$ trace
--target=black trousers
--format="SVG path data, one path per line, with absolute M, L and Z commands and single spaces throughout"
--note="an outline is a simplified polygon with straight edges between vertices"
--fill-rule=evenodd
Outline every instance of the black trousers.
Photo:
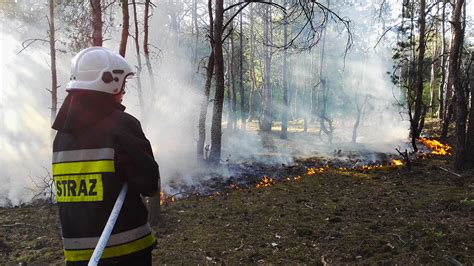
M 151 266 L 152 264 L 152 256 L 151 251 L 147 251 L 149 252 L 143 252 L 136 255 L 127 256 L 122 258 L 113 259 L 109 259 L 103 262 L 99 262 L 99 265 L 122 266 Z M 66 262 L 66 266 L 83 266 L 88 264 L 87 260 L 81 262 Z

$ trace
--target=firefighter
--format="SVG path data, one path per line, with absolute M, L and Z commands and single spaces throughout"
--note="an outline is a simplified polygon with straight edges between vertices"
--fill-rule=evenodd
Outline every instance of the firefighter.
M 52 169 L 61 225 L 66 265 L 86 265 L 92 254 L 123 184 L 127 181 L 129 188 L 124 203 L 100 261 L 101 264 L 124 265 L 151 265 L 151 251 L 156 245 L 156 239 L 147 220 L 148 213 L 141 197 L 159 195 L 159 186 L 160 178 L 158 165 L 154 159 L 150 143 L 145 136 L 138 120 L 124 111 L 125 107 L 121 103 L 127 78 L 133 75 L 132 69 L 123 57 L 103 47 L 91 47 L 81 51 L 72 59 L 71 74 L 66 90 L 68 94 L 64 101 L 52 126 L 57 132 L 53 145 Z

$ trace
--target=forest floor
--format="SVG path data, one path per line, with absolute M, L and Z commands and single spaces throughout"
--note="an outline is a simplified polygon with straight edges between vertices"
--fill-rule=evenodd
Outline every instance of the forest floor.
M 459 177 L 440 168 L 451 169 L 451 156 L 432 156 L 413 161 L 411 171 L 402 166 L 389 166 L 372 169 L 349 169 L 327 168 L 321 171 L 308 171 L 310 165 L 318 166 L 318 157 L 295 162 L 299 167 L 288 167 L 286 172 L 278 171 L 283 177 L 280 182 L 263 187 L 230 188 L 204 196 L 192 195 L 165 205 L 162 209 L 162 224 L 155 228 L 158 239 L 158 248 L 153 251 L 154 263 L 159 264 L 324 264 L 373 264 L 378 263 L 401 264 L 474 264 L 474 171 L 465 172 Z M 38 202 L 29 205 L 12 208 L 0 208 L 0 265 L 24 262 L 38 264 L 61 264 L 63 260 L 61 239 L 56 206 Z

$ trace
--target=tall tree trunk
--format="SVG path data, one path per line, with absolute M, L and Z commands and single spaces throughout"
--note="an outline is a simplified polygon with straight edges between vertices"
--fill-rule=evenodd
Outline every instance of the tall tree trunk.
M 137 70 L 135 76 L 136 76 L 137 84 L 137 89 L 139 100 L 140 108 L 142 116 L 145 114 L 145 103 L 144 101 L 142 88 L 141 77 L 140 78 L 142 67 L 139 40 L 138 19 L 137 14 L 136 1 L 132 0 L 133 9 L 134 17 L 134 22 L 135 32 L 134 37 L 136 50 L 137 62 Z
M 91 5 L 92 9 L 92 45 L 95 46 L 102 46 L 103 41 L 102 30 L 102 18 L 101 1 L 99 0 L 90 0 Z
M 234 92 L 233 88 L 232 79 L 232 45 L 230 41 L 228 44 L 227 50 L 227 54 L 226 63 L 227 71 L 223 71 L 225 72 L 225 86 L 227 93 L 227 97 L 225 98 L 227 105 L 228 114 L 227 123 L 227 127 L 231 132 L 234 128 L 234 121 L 233 102 L 234 96 L 233 92 Z M 229 38 L 233 37 L 229 35 Z
M 54 14 L 55 8 L 55 4 L 54 0 L 49 0 L 49 11 L 50 15 L 49 22 L 49 37 L 50 49 L 51 71 L 51 118 L 50 116 L 51 125 L 54 121 L 56 116 L 57 110 L 57 87 L 58 89 L 57 81 L 56 60 L 55 37 L 55 24 L 54 22 L 55 18 Z
M 470 81 L 470 108 L 467 129 L 466 143 L 467 159 L 466 158 L 467 163 L 466 168 L 474 168 L 474 75 L 474 71 L 471 70 Z M 471 55 L 471 61 L 474 61 L 474 55 Z
M 446 53 L 447 49 L 446 44 L 445 27 L 446 13 L 446 1 L 442 1 L 442 7 L 441 30 L 442 45 L 441 50 L 441 67 L 440 65 L 441 73 L 441 77 L 438 90 L 439 94 L 439 105 L 438 118 L 442 120 L 445 115 L 445 110 L 444 106 L 445 106 L 444 94 L 446 86 L 446 64 L 447 58 Z
M 150 58 L 149 45 L 149 19 L 152 15 L 149 15 L 149 10 L 151 2 L 151 0 L 145 0 L 144 21 L 144 39 L 143 41 L 144 55 L 146 62 L 147 69 L 149 74 L 151 90 L 156 91 L 154 74 Z
M 221 155 L 222 119 L 222 114 L 224 95 L 224 63 L 222 47 L 223 21 L 223 15 L 224 11 L 223 6 L 223 0 L 215 0 L 215 10 L 214 33 L 213 37 L 214 41 L 215 70 L 216 82 L 216 90 L 215 95 L 211 131 L 211 150 L 209 159 L 211 163 L 216 164 L 220 162 Z
M 363 106 L 361 106 L 357 104 L 356 109 L 357 107 L 357 112 L 356 121 L 353 127 L 352 137 L 351 141 L 352 143 L 356 143 L 357 141 L 357 133 L 360 123 L 362 115 Z
M 143 44 L 144 54 L 149 75 L 151 88 L 154 90 L 155 88 L 154 76 L 149 54 L 149 44 L 148 40 L 149 34 L 149 11 L 151 0 L 145 0 L 144 21 L 144 37 Z M 147 203 L 149 212 L 148 220 L 152 226 L 157 226 L 161 217 L 161 213 L 160 196 L 146 198 L 145 202 Z M 137 20 L 136 17 L 136 10 L 134 5 L 135 24 Z M 127 26 L 128 24 L 128 2 L 127 4 L 127 22 Z M 145 110 L 144 105 L 141 110 Z M 159 184 L 160 190 L 161 192 L 161 184 Z M 123 0 L 125 3 L 129 0 Z M 127 35 L 128 33 L 128 26 L 127 27 Z M 123 31 L 122 33 L 122 39 L 123 37 Z M 125 18 L 124 21 L 125 24 Z
M 214 42 L 212 37 L 214 36 L 214 24 L 212 8 L 212 0 L 208 0 L 209 24 L 209 40 L 211 49 L 211 53 L 208 60 L 206 71 L 206 79 L 204 91 L 204 97 L 201 102 L 199 119 L 198 130 L 198 134 L 197 149 L 196 149 L 198 161 L 202 162 L 208 160 L 208 155 L 204 147 L 206 136 L 206 126 L 205 124 L 206 120 L 209 101 L 209 98 L 215 64 L 214 51 Z
M 318 96 L 319 114 L 320 126 L 319 135 L 322 140 L 322 134 L 323 132 L 327 135 L 329 143 L 332 143 L 333 133 L 332 120 L 328 118 L 326 113 L 327 109 L 328 91 L 328 86 L 326 77 L 324 73 L 325 46 L 326 42 L 326 33 L 327 29 L 324 27 L 322 35 L 322 40 L 320 60 L 319 79 L 319 87 L 320 91 Z M 329 7 L 331 1 L 327 0 L 327 6 Z M 329 124 L 326 128 L 326 121 Z
M 270 132 L 272 125 L 272 114 L 271 79 L 271 59 L 270 38 L 271 32 L 270 27 L 271 19 L 270 6 L 266 4 L 265 9 L 264 32 L 264 40 L 265 44 L 264 53 L 264 83 L 262 91 L 262 107 L 261 126 L 261 130 L 265 132 Z
M 288 74 L 287 53 L 287 49 L 284 49 L 283 53 L 282 72 L 283 77 L 282 78 L 283 102 L 283 108 L 281 118 L 282 127 L 281 128 L 280 139 L 286 139 L 288 138 L 287 134 L 288 128 L 289 105 L 288 88 Z M 284 34 L 283 32 L 284 43 L 285 47 L 288 43 L 288 17 L 285 13 L 284 18 Z M 287 9 L 288 0 L 285 0 L 284 3 L 285 9 Z
M 356 122 L 354 123 L 352 135 L 352 140 L 351 138 L 352 143 L 356 143 L 357 141 L 357 133 L 362 119 L 363 111 L 368 100 L 368 96 L 366 92 L 366 94 L 364 100 L 361 105 L 360 103 L 359 105 L 358 98 L 358 93 L 356 92 L 354 97 L 356 108 L 357 113 L 356 118 Z M 366 86 L 365 77 L 365 71 L 366 67 L 364 67 L 362 71 L 361 81 L 360 82 L 358 86 L 360 88 L 356 91 L 361 91 L 360 85 L 361 83 L 364 88 Z M 365 62 L 365 66 L 367 66 L 368 54 Z
M 209 98 L 212 80 L 214 69 L 214 54 L 212 51 L 208 60 L 206 71 L 206 79 L 204 93 L 204 97 L 201 103 L 198 130 L 199 136 L 198 134 L 197 149 L 197 157 L 199 161 L 204 161 L 208 159 L 207 157 L 208 155 L 205 151 L 205 147 L 204 147 L 206 136 L 206 126 L 205 124 L 207 115 L 207 111 L 209 102 Z
M 299 89 L 296 85 L 294 91 L 293 89 L 292 105 L 291 109 L 292 113 L 292 119 L 295 120 L 299 119 L 299 111 L 298 107 L 299 105 L 298 96 Z
M 314 80 L 315 66 L 314 58 L 314 54 L 312 50 L 310 52 L 311 59 L 310 86 L 311 91 L 310 106 L 310 122 L 316 122 L 317 118 L 317 87 Z
M 311 100 L 312 96 L 311 75 L 303 77 L 304 83 L 302 90 L 303 98 L 302 105 L 303 125 L 304 125 L 303 132 L 307 133 L 310 119 L 311 119 L 311 104 L 312 106 Z M 302 64 L 304 65 L 305 69 L 308 69 L 308 63 L 306 59 Z M 308 56 L 311 56 L 311 51 L 306 51 L 308 52 Z M 312 73 L 311 64 L 310 64 L 309 68 L 311 73 Z M 308 110 L 309 108 L 309 112 L 308 114 Z
M 249 97 L 248 106 L 249 104 L 249 108 L 248 115 L 249 113 L 248 120 L 246 121 L 250 122 L 254 120 L 255 112 L 255 105 L 254 100 L 257 88 L 256 82 L 255 67 L 254 63 L 255 57 L 255 53 L 254 30 L 254 9 L 253 4 L 250 4 L 250 56 L 249 69 L 251 84 L 251 91 Z
M 122 13 L 123 19 L 122 26 L 121 39 L 119 49 L 119 54 L 123 57 L 125 57 L 126 51 L 127 43 L 129 32 L 129 15 L 128 0 L 122 0 Z
M 178 33 L 179 33 L 178 12 L 177 8 L 180 3 L 180 0 L 169 0 L 168 3 L 168 13 L 170 21 L 170 31 L 169 31 L 171 42 L 172 40 L 172 45 L 174 45 L 178 47 L 180 46 L 180 37 Z
M 470 169 L 474 168 L 474 70 L 472 64 L 474 61 L 474 55 L 471 53 L 470 61 L 471 63 L 468 68 L 468 74 L 467 72 L 468 81 L 466 85 L 470 90 L 468 91 L 466 101 L 469 102 L 470 100 L 470 107 L 467 127 L 466 144 L 466 163 L 465 168 Z M 465 33 L 466 27 L 466 8 L 467 3 L 466 0 L 464 4 L 463 25 L 463 34 Z
M 245 108 L 245 94 L 243 78 L 243 66 L 244 56 L 243 35 L 243 12 L 240 12 L 239 17 L 240 15 L 239 28 L 240 26 L 239 43 L 240 50 L 239 69 L 239 76 L 240 96 L 240 100 L 241 122 L 241 128 L 244 132 L 246 129 L 246 120 L 247 116 Z
M 236 88 L 235 86 L 236 82 L 235 81 L 235 55 L 236 57 L 234 46 L 235 46 L 233 33 L 231 33 L 230 37 L 229 35 L 230 41 L 230 46 L 231 48 L 229 52 L 230 52 L 230 63 L 229 67 L 230 75 L 230 89 L 232 97 L 231 100 L 232 124 L 231 128 L 234 129 L 236 128 L 237 116 L 237 110 L 236 112 L 237 106 Z
M 434 50 L 432 56 L 431 68 L 430 89 L 430 102 L 429 106 L 431 115 L 432 117 L 434 112 L 435 98 L 435 89 L 437 73 L 438 73 L 437 66 L 437 60 L 439 57 L 439 51 L 437 39 L 437 33 L 435 38 L 434 45 Z
M 452 32 L 453 33 L 452 42 L 450 53 L 449 66 L 449 76 L 452 82 L 456 96 L 456 148 L 454 165 L 456 169 L 463 169 L 466 165 L 466 130 L 467 108 L 465 91 L 461 84 L 460 69 L 461 51 L 463 40 L 463 32 L 461 22 L 461 16 L 462 8 L 464 4 L 464 0 L 456 0 L 455 3 L 451 22 Z
M 416 143 L 416 133 L 418 126 L 418 124 L 414 118 L 414 111 L 416 104 L 416 88 L 417 66 L 416 56 L 415 27 L 415 5 L 413 1 L 406 0 L 405 2 L 407 15 L 410 19 L 410 33 L 408 38 L 409 44 L 409 57 L 407 71 L 407 87 L 406 94 L 410 125 L 410 133 L 411 141 L 414 152 L 419 151 Z M 414 93 L 415 90 L 415 95 L 413 95 Z
M 236 113 L 236 100 L 235 77 L 235 58 L 234 45 L 235 47 L 234 40 L 234 24 L 232 20 L 228 25 L 228 29 L 229 33 L 228 38 L 229 38 L 227 58 L 227 80 L 228 102 L 228 119 L 227 128 L 232 132 L 236 127 L 237 114 Z M 229 2 L 229 5 L 235 4 L 233 0 Z M 230 14 L 231 17 L 235 14 Z
M 193 31 L 192 33 L 194 37 L 194 41 L 193 60 L 193 66 L 196 66 L 198 62 L 198 50 L 199 34 L 198 19 L 197 12 L 198 0 L 193 0 L 192 5 L 192 16 L 193 28 L 192 26 Z
M 451 31 L 450 50 L 449 57 L 447 61 L 448 66 L 446 90 L 445 94 L 445 98 L 444 115 L 443 119 L 442 124 L 441 138 L 446 138 L 448 135 L 449 129 L 455 110 L 456 97 L 458 96 L 453 91 L 454 89 L 454 78 L 449 70 L 451 68 L 450 63 L 451 65 L 451 52 L 453 51 L 452 47 L 455 41 L 454 40 L 455 33 L 453 31 L 455 30 L 452 23 L 455 21 L 455 12 L 452 12 L 451 17 Z
M 423 95 L 423 80 L 424 61 L 426 45 L 425 40 L 425 36 L 426 0 L 420 0 L 418 24 L 419 37 L 418 39 L 419 43 L 418 50 L 418 55 L 416 67 L 416 91 L 414 112 L 411 131 L 412 138 L 419 138 L 422 128 L 420 127 L 423 113 L 424 104 L 422 99 Z
M 405 76 L 408 71 L 406 70 L 407 66 L 402 61 L 400 66 L 398 82 L 399 88 L 400 93 L 399 98 L 403 98 L 401 96 L 404 90 L 405 86 Z M 406 5 L 405 0 L 403 1 L 402 2 L 402 9 L 401 14 L 402 12 L 401 20 L 401 24 L 400 28 L 403 29 L 405 28 L 406 9 Z M 397 40 L 401 40 L 402 43 L 406 43 L 405 32 L 406 31 L 402 30 L 397 32 Z M 400 54 L 401 52 L 403 57 L 405 57 L 405 49 L 400 50 Z

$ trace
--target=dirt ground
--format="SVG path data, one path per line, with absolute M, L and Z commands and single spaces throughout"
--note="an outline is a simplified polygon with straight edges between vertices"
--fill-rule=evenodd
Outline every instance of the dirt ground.
M 403 167 L 387 167 L 371 170 L 348 170 L 330 169 L 312 174 L 304 167 L 294 167 L 285 174 L 290 180 L 262 188 L 228 189 L 223 192 L 205 196 L 192 196 L 164 206 L 162 213 L 163 223 L 155 229 L 158 239 L 158 248 L 153 252 L 155 264 L 254 264 L 258 263 L 285 264 L 373 264 L 377 263 L 400 264 L 474 264 L 474 172 L 464 172 L 460 178 L 438 167 L 450 168 L 449 157 L 433 157 L 413 162 L 413 169 L 409 171 Z M 56 206 L 40 203 L 26 206 L 0 209 L 0 264 L 17 264 L 21 262 L 32 264 L 59 264 L 63 262 L 59 227 Z M 312 160 L 306 160 L 303 165 L 310 165 Z

